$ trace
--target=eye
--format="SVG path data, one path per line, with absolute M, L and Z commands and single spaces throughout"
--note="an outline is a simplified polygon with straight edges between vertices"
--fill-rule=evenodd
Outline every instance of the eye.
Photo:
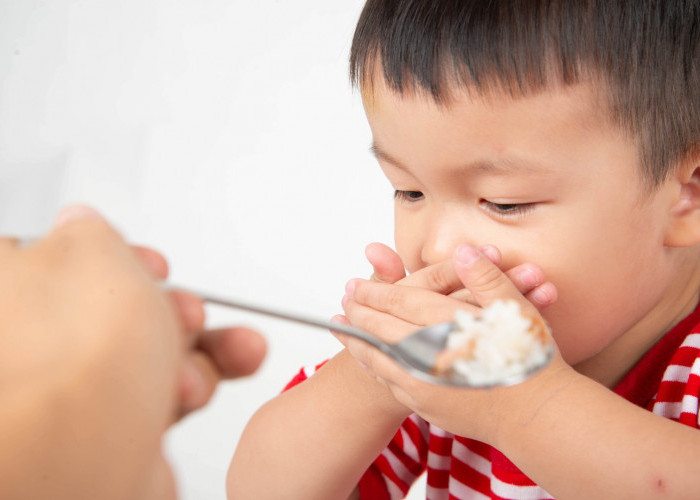
M 394 196 L 397 200 L 409 202 L 415 202 L 421 200 L 424 196 L 422 192 L 418 191 L 402 190 L 395 190 Z
M 534 209 L 536 203 L 497 203 L 482 199 L 479 203 L 484 209 L 500 218 L 506 218 L 522 216 L 526 215 Z

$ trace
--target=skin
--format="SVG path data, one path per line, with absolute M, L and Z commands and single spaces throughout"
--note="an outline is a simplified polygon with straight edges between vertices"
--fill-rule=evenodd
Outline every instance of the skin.
M 688 287 L 680 271 L 694 271 L 692 255 L 670 250 L 665 244 L 668 212 L 681 195 L 677 183 L 669 183 L 647 195 L 638 174 L 636 145 L 606 119 L 589 87 L 581 86 L 554 94 L 549 93 L 526 99 L 487 102 L 458 98 L 445 110 L 428 99 L 396 96 L 380 86 L 365 103 L 374 141 L 373 148 L 384 172 L 399 194 L 395 208 L 395 246 L 409 272 L 448 258 L 458 244 L 492 244 L 502 252 L 505 267 L 524 262 L 536 262 L 559 291 L 559 301 L 544 313 L 567 362 L 575 366 L 584 361 L 596 365 L 596 355 L 622 360 L 610 370 L 588 373 L 594 379 L 615 382 L 665 330 L 692 310 L 697 302 L 697 279 Z
M 700 158 L 688 157 L 679 162 L 667 180 L 653 190 L 643 183 L 637 167 L 637 147 L 632 138 L 611 124 L 597 95 L 585 83 L 518 99 L 500 95 L 477 99 L 456 91 L 448 105 L 440 106 L 422 94 L 398 94 L 386 88 L 379 77 L 374 88 L 362 95 L 373 136 L 373 148 L 381 167 L 397 191 L 395 234 L 397 254 L 381 250 L 373 279 L 349 281 L 343 303 L 346 321 L 393 343 L 420 326 L 449 319 L 457 308 L 479 309 L 498 299 L 516 300 L 527 315 L 545 317 L 560 350 L 548 367 L 523 384 L 491 390 L 469 390 L 430 385 L 412 378 L 382 354 L 358 341 L 339 335 L 347 348 L 307 381 L 268 403 L 255 415 L 243 435 L 229 472 L 230 497 L 276 497 L 266 484 L 284 484 L 300 498 L 341 498 L 352 494 L 359 478 L 408 415 L 414 412 L 447 431 L 481 440 L 498 448 L 535 481 L 557 498 L 693 498 L 700 486 L 696 456 L 700 438 L 696 430 L 658 417 L 621 399 L 609 390 L 666 331 L 693 310 L 698 301 L 700 222 Z M 548 283 L 549 307 L 540 307 L 532 298 L 537 287 L 525 290 L 510 270 L 536 263 L 541 272 L 537 282 Z M 448 261 L 460 285 L 432 286 L 446 279 L 424 279 L 425 286 L 405 286 L 405 281 L 445 266 Z M 483 244 L 499 249 L 500 259 L 491 259 Z M 309 470 L 322 480 L 300 485 Z M 458 299 L 451 295 L 462 286 L 467 292 Z M 403 279 L 398 268 L 404 267 L 412 274 Z
M 4 310 L 0 326 L 0 394 L 4 403 L 0 421 L 0 438 L 7 453 L 0 453 L 0 498 L 104 498 L 176 498 L 172 477 L 161 451 L 161 436 L 174 421 L 206 403 L 220 378 L 239 376 L 253 372 L 264 356 L 264 343 L 256 332 L 237 328 L 203 332 L 204 312 L 200 300 L 186 294 L 165 294 L 155 282 L 167 277 L 167 264 L 160 254 L 144 247 L 130 247 L 97 213 L 85 207 L 73 207 L 63 212 L 49 236 L 23 248 L 13 238 L 0 239 L 0 302 Z

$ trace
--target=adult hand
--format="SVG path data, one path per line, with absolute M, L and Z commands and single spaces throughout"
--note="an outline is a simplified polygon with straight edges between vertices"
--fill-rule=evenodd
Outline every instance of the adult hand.
M 205 313 L 202 301 L 196 296 L 186 292 L 175 290 L 169 293 L 186 332 L 185 340 L 187 347 L 186 356 L 180 371 L 178 396 L 179 406 L 177 416 L 182 417 L 203 406 L 209 401 L 220 381 L 250 375 L 256 371 L 266 354 L 266 344 L 264 338 L 256 331 L 243 327 L 235 327 L 205 330 Z M 168 278 L 168 263 L 159 252 L 146 247 L 134 246 L 134 250 L 153 278 L 162 281 Z
M 185 332 L 186 354 L 179 372 L 178 383 L 178 408 L 173 418 L 180 418 L 204 406 L 211 398 L 220 381 L 250 375 L 256 371 L 266 354 L 266 344 L 264 338 L 256 331 L 243 327 L 222 328 L 208 331 L 204 329 L 206 317 L 202 301 L 194 295 L 176 290 L 169 293 Z M 151 277 L 158 281 L 165 281 L 169 274 L 169 266 L 164 256 L 152 248 L 137 245 L 133 245 L 132 249 Z M 87 218 L 100 218 L 99 213 L 89 207 L 81 206 L 72 206 L 62 211 L 57 218 L 55 226 L 59 227 L 72 221 Z
M 0 419 L 0 437 L 4 452 L 0 452 L 0 498 L 175 498 L 173 482 L 160 447 L 161 436 L 176 417 L 205 403 L 219 377 L 249 373 L 257 364 L 263 350 L 253 333 L 237 329 L 199 334 L 203 320 L 201 305 L 193 297 L 167 296 L 152 278 L 168 274 L 161 256 L 145 248 L 131 249 L 103 219 L 90 210 L 74 209 L 64 214 L 56 228 L 45 238 L 25 248 L 12 239 L 0 239 L 0 308 L 0 396 L 4 404 Z M 235 349 L 252 343 L 255 352 L 249 361 Z M 202 385 L 191 381 L 201 375 Z

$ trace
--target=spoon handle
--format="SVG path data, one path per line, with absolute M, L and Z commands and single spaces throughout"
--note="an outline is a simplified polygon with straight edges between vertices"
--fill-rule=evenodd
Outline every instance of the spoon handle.
M 197 296 L 206 303 L 260 314 L 325 329 L 337 331 L 354 337 L 367 343 L 396 359 L 396 354 L 390 346 L 365 331 L 340 323 L 320 320 L 295 313 L 291 313 L 235 299 L 221 297 L 175 285 L 164 284 L 163 289 L 182 291 Z M 40 238 L 34 237 L 21 237 L 17 239 L 20 246 L 26 246 L 34 243 Z
M 292 313 L 242 301 L 237 299 L 227 298 L 174 285 L 165 285 L 168 289 L 182 291 L 196 296 L 205 302 L 211 304 L 255 313 L 278 318 L 320 328 L 337 331 L 357 338 L 385 352 L 387 351 L 388 345 L 364 331 L 342 323 L 326 321 L 313 318 L 296 313 Z

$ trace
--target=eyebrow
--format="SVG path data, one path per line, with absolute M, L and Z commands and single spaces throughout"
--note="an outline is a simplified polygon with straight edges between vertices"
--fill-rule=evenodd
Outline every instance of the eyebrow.
M 469 170 L 492 175 L 503 175 L 512 174 L 517 172 L 522 174 L 529 173 L 542 172 L 547 169 L 541 166 L 533 164 L 522 159 L 504 159 L 497 162 L 484 159 L 466 163 L 457 168 L 460 170 Z M 405 165 L 383 149 L 377 142 L 373 142 L 368 149 L 374 155 L 376 159 L 390 164 L 399 169 L 410 173 L 410 169 Z

